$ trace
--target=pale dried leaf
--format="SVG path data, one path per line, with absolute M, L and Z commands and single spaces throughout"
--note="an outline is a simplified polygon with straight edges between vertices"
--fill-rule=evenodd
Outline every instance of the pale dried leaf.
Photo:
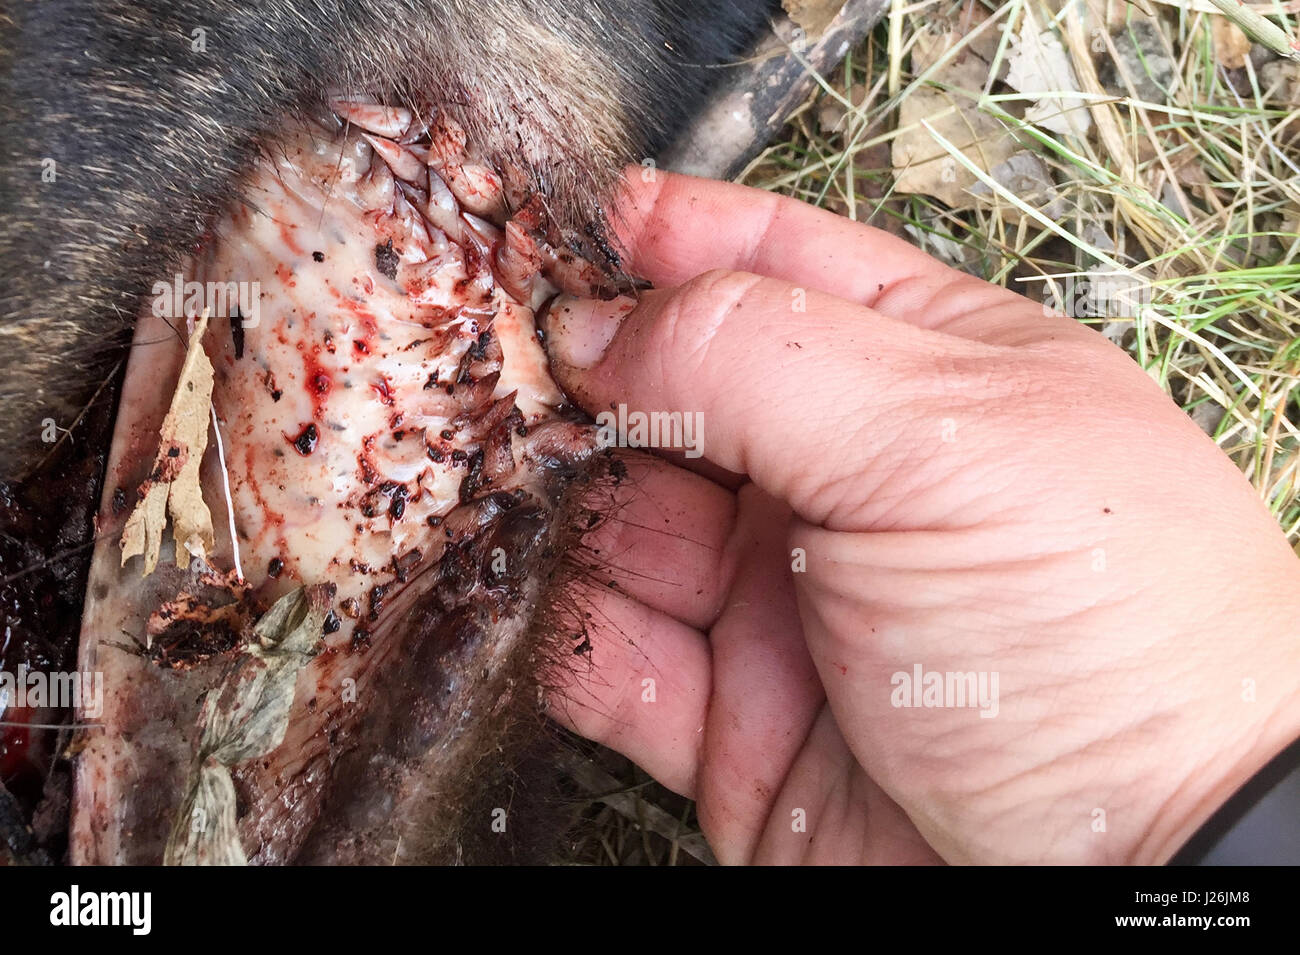
M 1059 39 L 1050 30 L 1039 30 L 1033 18 L 1027 12 L 1019 33 L 1012 41 L 1008 55 L 1007 84 L 1035 101 L 1025 110 L 1025 120 L 1057 134 L 1073 134 L 1082 138 L 1091 127 L 1091 117 L 1082 100 L 1076 95 L 1080 89 L 1069 55 Z
M 999 30 L 992 28 L 977 32 L 978 28 L 989 18 L 989 12 L 975 0 L 969 1 L 944 15 L 937 14 L 928 27 L 918 30 L 910 46 L 911 68 L 913 75 L 918 75 L 936 63 L 947 51 L 961 43 L 963 48 L 952 58 L 955 63 L 969 56 L 977 57 L 983 67 L 984 73 L 978 88 L 983 88 L 990 66 L 995 58 L 1000 38 Z M 950 83 L 946 65 L 941 67 L 937 79 Z
M 783 6 L 793 22 L 803 29 L 809 37 L 819 37 L 844 6 L 844 0 L 783 0 Z
M 1017 196 L 1049 218 L 1056 219 L 1065 214 L 1066 206 L 1052 180 L 1048 168 L 1039 156 L 1026 150 L 1021 150 L 988 171 L 992 179 L 1009 192 Z M 1010 203 L 1001 203 L 997 206 L 1004 217 L 1013 222 L 1024 216 L 1022 212 Z M 969 190 L 973 195 L 992 197 L 994 190 L 984 182 L 978 182 Z
M 123 566 L 133 556 L 144 554 L 144 576 L 151 574 L 156 567 L 167 516 L 172 519 L 178 564 L 185 553 L 205 559 L 215 547 L 211 514 L 203 500 L 199 477 L 200 468 L 208 438 L 209 410 L 214 381 L 214 370 L 202 347 L 202 339 L 207 323 L 207 310 L 195 324 L 172 403 L 160 430 L 160 445 L 150 476 L 139 488 L 140 499 L 127 521 L 121 541 Z
M 921 123 L 924 119 L 941 135 L 953 143 L 978 167 L 986 171 L 1005 161 L 1019 148 L 1014 140 L 997 120 L 973 108 L 972 101 L 944 91 L 922 88 L 905 98 L 900 108 L 900 133 L 893 141 L 890 157 L 895 170 L 895 190 L 900 193 L 929 195 L 942 201 L 953 209 L 971 208 L 976 203 L 969 191 L 979 180 L 940 146 Z
M 1264 100 L 1293 106 L 1300 105 L 1300 64 L 1292 60 L 1277 60 L 1265 64 L 1260 70 L 1260 81 Z
M 147 488 L 143 487 L 144 497 L 137 503 L 126 524 L 121 542 L 123 566 L 129 557 L 144 553 L 144 576 L 151 574 L 155 568 L 159 554 L 161 537 L 166 525 L 166 512 L 169 485 L 164 483 L 147 484 Z
M 912 73 L 918 76 L 938 63 L 941 58 L 960 41 L 961 37 L 955 30 L 948 29 L 942 30 L 925 29 L 917 32 L 910 48 L 910 62 Z M 969 51 L 965 50 L 954 54 L 950 62 L 941 66 L 936 78 L 944 82 L 951 82 L 954 78 L 947 75 L 947 70 L 951 67 L 961 71 Z
M 1214 53 L 1216 61 L 1227 69 L 1238 69 L 1244 67 L 1249 56 L 1252 44 L 1250 40 L 1242 29 L 1222 16 L 1211 16 Z
M 976 167 L 987 171 L 1005 160 L 1019 148 L 1000 121 L 978 109 L 972 94 L 982 89 L 988 75 L 988 63 L 965 47 L 940 66 L 932 81 L 945 88 L 921 86 L 902 99 L 899 111 L 899 133 L 891 144 L 891 160 L 895 173 L 895 191 L 902 194 L 920 194 L 935 197 L 954 209 L 972 208 L 976 202 L 969 192 L 979 179 L 941 147 L 920 122 L 926 121 L 940 134 L 958 147 Z M 955 33 L 926 33 L 913 48 L 913 72 L 922 71 L 937 62 L 960 39 Z

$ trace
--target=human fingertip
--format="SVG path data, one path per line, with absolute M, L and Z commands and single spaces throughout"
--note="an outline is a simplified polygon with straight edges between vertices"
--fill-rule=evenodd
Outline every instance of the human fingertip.
M 634 298 L 623 296 L 606 301 L 564 295 L 555 299 L 547 313 L 545 331 L 547 353 L 552 362 L 576 370 L 584 370 L 594 366 L 600 362 L 624 320 L 637 304 Z

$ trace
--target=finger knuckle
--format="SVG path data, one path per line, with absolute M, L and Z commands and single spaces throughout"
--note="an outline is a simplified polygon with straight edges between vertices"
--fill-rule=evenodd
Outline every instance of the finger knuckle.
M 692 369 L 707 365 L 720 347 L 724 347 L 730 331 L 730 321 L 746 299 L 751 297 L 764 280 L 751 274 L 720 269 L 702 273 L 683 284 L 672 297 L 662 316 L 661 336 L 666 346 L 665 354 L 672 356 L 672 360 Z

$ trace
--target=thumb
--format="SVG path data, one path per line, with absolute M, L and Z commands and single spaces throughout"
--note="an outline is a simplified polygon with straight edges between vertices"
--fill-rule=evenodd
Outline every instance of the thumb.
M 835 530 L 866 530 L 864 504 L 898 469 L 930 459 L 942 425 L 963 403 L 992 401 L 999 386 L 996 371 L 1007 350 L 915 326 L 832 296 L 744 272 L 709 271 L 675 288 L 604 302 L 564 298 L 556 300 L 546 320 L 547 347 L 558 382 L 586 411 L 627 428 L 628 443 L 666 444 L 668 438 L 685 436 L 688 416 L 696 451 L 721 468 L 747 475 L 760 488 L 790 504 L 803 520 Z M 654 421 L 675 426 L 655 434 Z

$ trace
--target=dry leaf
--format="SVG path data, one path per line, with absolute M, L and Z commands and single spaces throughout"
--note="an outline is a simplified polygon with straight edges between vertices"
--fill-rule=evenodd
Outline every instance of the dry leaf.
M 1049 169 L 1040 157 L 1031 152 L 1025 150 L 1016 153 L 1003 162 L 989 170 L 990 177 L 1007 191 L 1050 219 L 1057 219 L 1065 213 L 1066 206 L 1052 180 Z M 1004 219 L 1015 222 L 1024 215 L 1019 208 L 999 195 L 996 204 Z M 982 182 L 977 182 L 970 190 L 974 196 L 994 198 L 994 189 Z
M 993 27 L 976 34 L 976 30 L 989 18 L 989 12 L 975 0 L 967 0 L 962 6 L 945 15 L 936 14 L 927 28 L 918 31 L 910 48 L 911 67 L 913 75 L 918 75 L 937 61 L 941 55 L 960 42 L 965 43 L 957 58 L 974 54 L 985 64 L 986 77 L 1000 42 L 1000 32 Z
M 986 171 L 1005 161 L 1020 148 L 998 120 L 978 110 L 970 95 L 922 86 L 903 99 L 899 112 L 899 134 L 892 142 L 891 159 L 895 172 L 895 192 L 930 195 L 955 209 L 972 208 L 976 201 L 968 192 L 978 179 L 942 147 L 920 123 L 924 119 L 942 136 L 958 147 L 975 166 Z M 982 59 L 965 50 L 943 68 L 936 80 L 956 90 L 977 91 L 983 88 L 988 68 Z
M 918 76 L 936 64 L 962 37 L 953 29 L 940 30 L 924 29 L 917 32 L 910 47 L 910 66 L 913 74 Z M 968 47 L 954 55 L 950 63 L 939 69 L 943 70 L 958 66 L 970 53 Z M 947 81 L 942 71 L 937 77 L 942 81 Z
M 1244 67 L 1251 49 L 1251 41 L 1239 27 L 1222 16 L 1211 16 L 1212 36 L 1216 61 L 1227 69 L 1238 69 Z
M 792 21 L 798 25 L 809 37 L 819 37 L 840 11 L 844 4 L 844 0 L 783 0 L 783 6 Z
M 1025 110 L 1025 120 L 1053 132 L 1083 137 L 1091 127 L 1092 119 L 1081 98 L 1069 95 L 1063 97 L 1055 94 L 1078 94 L 1079 84 L 1068 54 L 1058 37 L 1049 30 L 1039 30 L 1032 16 L 1027 11 L 1018 36 L 1013 39 L 1008 56 L 1007 85 L 1036 100 Z
M 131 556 L 144 554 L 144 576 L 151 574 L 156 567 L 167 517 L 172 519 L 178 564 L 183 552 L 205 558 L 214 548 L 213 524 L 210 512 L 203 500 L 199 479 L 199 470 L 208 439 L 209 410 L 214 381 L 214 370 L 202 347 L 202 337 L 206 329 L 208 314 L 205 309 L 191 336 L 176 391 L 160 432 L 160 447 L 148 479 L 139 488 L 139 500 L 127 521 L 121 541 L 123 566 Z
M 1264 101 L 1294 106 L 1300 103 L 1300 63 L 1289 60 L 1277 60 L 1265 64 L 1260 70 L 1260 78 Z

